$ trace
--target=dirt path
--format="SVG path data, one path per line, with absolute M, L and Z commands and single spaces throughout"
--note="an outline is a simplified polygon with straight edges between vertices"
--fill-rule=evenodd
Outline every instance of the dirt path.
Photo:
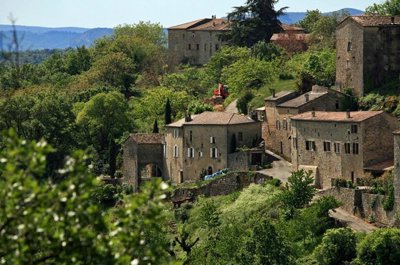
M 225 109 L 225 112 L 236 113 L 238 113 L 237 104 L 237 100 L 235 100 L 229 104 Z
M 274 157 L 274 161 L 272 163 L 272 168 L 264 169 L 257 172 L 279 179 L 282 183 L 287 183 L 288 179 L 288 178 L 291 174 L 292 170 L 292 164 L 279 156 L 269 151 L 266 151 L 267 154 L 273 157 Z
M 334 213 L 332 210 L 329 214 L 330 216 L 331 217 L 339 221 L 344 224 L 348 227 L 355 231 L 368 233 L 373 231 L 374 230 L 378 228 L 353 215 L 345 211 L 340 209 L 336 209 Z

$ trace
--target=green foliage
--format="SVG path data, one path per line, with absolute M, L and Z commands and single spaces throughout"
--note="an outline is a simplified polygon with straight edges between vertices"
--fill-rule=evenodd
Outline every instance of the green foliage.
M 199 114 L 206 111 L 214 111 L 213 107 L 211 105 L 204 103 L 203 103 L 199 101 L 193 101 L 189 104 L 188 108 L 188 112 L 192 114 Z
M 284 50 L 279 46 L 273 43 L 268 43 L 264 41 L 258 41 L 252 48 L 252 53 L 253 57 L 263 60 L 267 61 L 271 61 L 277 58 L 278 58 L 284 54 Z
M 281 27 L 278 18 L 286 8 L 282 8 L 278 10 L 274 10 L 274 6 L 278 1 L 276 0 L 247 0 L 244 6 L 235 7 L 233 11 L 228 14 L 228 18 L 231 22 L 231 30 L 224 35 L 224 39 L 234 45 L 251 47 L 259 41 L 269 42 L 273 33 L 281 31 Z
M 304 19 L 298 22 L 300 26 L 310 33 L 314 31 L 314 28 L 319 19 L 321 19 L 322 15 L 322 13 L 317 9 L 315 10 L 307 10 L 306 17 L 305 15 Z
M 237 101 L 237 107 L 239 112 L 244 114 L 248 114 L 248 105 L 249 103 L 254 97 L 253 93 L 250 91 L 246 91 Z
M 298 209 L 303 208 L 309 204 L 315 193 L 314 180 L 312 176 L 312 171 L 305 172 L 303 169 L 298 171 L 294 171 L 288 179 L 287 187 L 285 191 L 282 196 L 283 201 L 287 208 L 293 208 Z
M 386 16 L 396 16 L 400 15 L 400 1 L 398 0 L 387 0 L 380 4 L 374 4 L 366 8 L 366 13 L 371 14 L 376 14 Z
M 206 66 L 206 70 L 207 74 L 211 77 L 211 79 L 215 84 L 221 82 L 221 77 L 223 69 L 240 60 L 241 59 L 245 59 L 250 57 L 251 53 L 250 49 L 241 47 L 231 46 L 224 46 L 220 49 L 211 57 Z
M 263 86 L 267 84 L 272 82 L 277 79 L 277 71 L 272 63 L 261 60 L 254 58 L 248 58 L 246 59 L 241 59 L 237 61 L 229 66 L 223 69 L 221 78 L 224 84 L 228 85 L 231 93 L 236 93 L 238 94 L 249 89 L 258 89 Z
M 356 237 L 354 233 L 350 229 L 346 228 L 341 228 L 337 229 L 330 229 L 325 233 L 323 237 L 322 242 L 314 251 L 315 259 L 322 265 L 329 265 L 344 264 L 353 260 L 356 256 Z
M 116 164 L 116 159 L 118 148 L 116 140 L 122 136 L 126 132 L 132 131 L 132 123 L 128 104 L 120 93 L 116 92 L 110 92 L 108 93 L 99 93 L 86 102 L 77 116 L 76 121 L 78 125 L 82 126 L 87 134 L 87 140 L 88 144 L 93 146 L 100 157 L 100 162 L 109 165 L 109 170 L 104 170 L 104 172 L 95 172 L 98 173 L 104 173 L 114 175 Z
M 169 98 L 168 97 L 165 105 L 165 113 L 164 111 L 165 117 L 165 123 L 166 125 L 171 123 L 172 122 L 172 118 L 171 117 L 172 113 L 171 106 Z
M 206 72 L 204 68 L 197 68 L 185 66 L 177 72 L 169 74 L 164 75 L 162 81 L 162 85 L 176 91 L 182 91 L 197 98 L 201 98 L 205 96 L 213 85 L 211 78 Z
M 389 184 L 389 186 L 387 188 L 387 195 L 383 203 L 383 209 L 386 211 L 392 211 L 393 209 L 395 200 L 394 195 L 394 188 L 393 184 Z
M 215 203 L 211 199 L 211 201 L 204 201 L 200 209 L 200 219 L 203 227 L 208 230 L 211 230 L 219 226 L 220 224 L 219 214 L 218 209 Z
M 390 265 L 396 265 L 400 259 L 400 230 L 395 228 L 389 229 L 383 228 L 385 229 L 378 229 L 367 235 L 360 243 L 358 247 L 357 256 L 359 261 L 363 264 Z

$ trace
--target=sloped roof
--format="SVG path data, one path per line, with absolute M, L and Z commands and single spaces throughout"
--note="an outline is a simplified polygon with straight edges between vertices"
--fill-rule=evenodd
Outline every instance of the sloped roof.
M 400 16 L 395 16 L 393 17 L 394 21 L 394 23 L 392 23 L 392 17 L 390 16 L 369 15 L 362 15 L 360 16 L 354 16 L 348 17 L 343 20 L 338 24 L 340 24 L 347 20 L 347 19 L 351 19 L 358 23 L 360 25 L 364 27 L 369 27 L 388 26 L 393 25 L 400 26 Z
M 307 93 L 300 95 L 297 97 L 289 100 L 278 105 L 278 107 L 298 108 L 299 107 L 305 104 L 323 96 L 329 93 L 327 92 L 317 93 L 311 92 L 307 92 Z M 308 100 L 306 99 L 306 95 L 308 95 Z
M 203 23 L 190 29 L 191 30 L 208 30 L 206 31 L 213 30 L 228 30 L 230 29 L 230 25 L 228 21 L 228 20 L 220 18 L 216 19 L 213 19 L 205 23 Z
M 200 114 L 193 116 L 191 121 L 187 122 L 183 119 L 173 123 L 166 125 L 169 127 L 180 127 L 184 125 L 230 125 L 239 124 L 254 123 L 257 122 L 246 116 L 234 113 L 224 112 L 209 112 L 207 111 Z
M 202 18 L 204 19 L 200 19 L 189 22 L 182 24 L 170 27 L 167 29 L 188 29 L 192 27 L 194 27 L 201 24 L 206 23 L 212 19 Z
M 281 91 L 277 93 L 276 93 L 274 98 L 272 95 L 266 98 L 265 99 L 265 100 L 270 101 L 275 101 L 291 94 L 296 93 L 296 91 Z
M 191 30 L 195 31 L 198 30 L 202 30 L 209 31 L 214 30 L 218 31 L 223 30 L 229 30 L 229 24 L 228 20 L 221 18 L 202 18 L 204 19 L 200 19 L 171 27 L 167 29 L 170 30 Z
M 281 26 L 284 31 L 304 31 L 304 29 L 300 27 L 290 25 L 286 24 L 282 24 Z
M 292 120 L 315 121 L 321 121 L 344 122 L 361 122 L 375 116 L 379 115 L 383 113 L 383 111 L 360 111 L 350 112 L 350 118 L 347 118 L 347 113 L 345 112 L 333 112 L 315 111 L 315 116 L 313 116 L 312 112 L 307 112 L 296 115 L 291 117 Z
M 164 134 L 160 133 L 140 133 L 136 134 L 132 134 L 130 135 L 130 139 L 134 140 L 136 143 L 141 144 L 160 144 L 163 142 L 164 138 Z

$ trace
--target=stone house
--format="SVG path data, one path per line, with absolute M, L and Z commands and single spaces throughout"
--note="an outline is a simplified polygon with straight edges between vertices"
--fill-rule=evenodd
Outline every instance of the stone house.
M 211 18 L 207 18 L 201 19 L 175 26 L 168 28 L 168 48 L 174 56 L 176 61 L 188 63 L 194 65 L 202 65 L 207 63 L 210 58 L 219 48 L 225 44 L 220 38 L 221 34 L 229 30 L 229 24 L 227 20 L 222 18 L 217 18 L 214 16 Z
M 281 47 L 289 53 L 291 54 L 293 53 L 306 51 L 308 48 L 307 42 L 309 34 L 306 34 L 304 29 L 302 28 L 284 24 L 282 24 L 282 32 L 278 33 L 274 33 L 271 38 L 271 42 Z
M 140 183 L 149 179 L 152 177 L 163 177 L 164 160 L 163 153 L 164 134 L 156 133 L 150 134 L 134 134 L 130 135 L 123 145 L 123 167 L 122 165 L 123 182 L 132 185 L 134 191 L 138 191 Z
M 262 109 L 258 109 L 256 112 L 258 117 L 263 117 L 262 130 L 262 135 L 265 142 L 265 148 L 272 151 L 290 161 L 291 159 L 291 117 L 297 114 L 313 110 L 324 111 L 339 111 L 341 108 L 341 99 L 345 96 L 338 91 L 319 86 L 313 86 L 311 91 L 304 94 L 300 94 L 296 91 L 284 91 L 277 93 L 273 92 L 271 96 L 265 99 L 265 114 L 261 113 Z
M 394 117 L 382 111 L 333 112 L 312 111 L 292 116 L 292 160 L 293 170 L 304 169 L 314 171 L 316 186 L 320 188 L 328 188 L 332 186 L 332 179 L 345 179 L 354 183 L 365 176 L 365 172 L 370 171 L 376 172 L 380 171 L 382 172 L 387 168 L 393 165 L 393 137 L 392 132 L 400 128 L 400 122 Z
M 164 174 L 167 179 L 171 179 L 173 183 L 179 183 L 199 180 L 203 172 L 209 174 L 225 168 L 236 169 L 247 169 L 250 164 L 261 164 L 263 159 L 263 149 L 258 149 L 253 152 L 250 148 L 257 146 L 261 139 L 261 124 L 245 116 L 233 113 L 221 112 L 204 112 L 192 117 L 188 116 L 185 118 L 166 126 L 164 151 L 165 167 Z M 234 141 L 237 148 L 245 146 L 248 151 L 242 152 L 235 152 L 232 142 Z
M 393 17 L 385 16 L 366 15 L 364 16 L 352 16 L 346 18 L 338 24 L 336 32 L 336 49 L 337 53 L 336 64 L 336 85 L 341 91 L 347 88 L 351 88 L 355 96 L 362 96 L 372 89 L 377 88 L 392 80 L 399 80 L 400 70 L 400 16 Z

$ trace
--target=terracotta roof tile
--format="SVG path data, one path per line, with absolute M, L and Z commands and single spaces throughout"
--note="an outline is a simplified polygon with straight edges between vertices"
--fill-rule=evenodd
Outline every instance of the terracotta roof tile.
M 136 143 L 143 144 L 161 144 L 164 139 L 164 134 L 160 133 L 148 133 L 150 134 L 143 133 L 140 133 L 136 134 L 132 134 L 130 135 L 130 139 L 134 140 Z
M 207 30 L 205 31 L 215 30 L 219 31 L 220 30 L 229 30 L 230 28 L 230 26 L 228 20 L 220 18 L 216 19 L 213 19 L 205 23 L 203 23 L 195 27 L 189 29 L 192 30 Z
M 364 15 L 362 16 L 352 16 L 351 18 L 355 21 L 362 26 L 367 27 L 386 26 L 393 25 L 391 16 L 387 16 L 369 15 Z M 394 19 L 394 24 L 398 26 L 400 26 L 400 16 L 395 16 Z
M 304 29 L 300 27 L 290 25 L 286 24 L 282 24 L 281 26 L 284 31 L 303 31 L 304 33 Z
M 331 112 L 315 111 L 315 117 L 313 117 L 312 112 L 307 112 L 300 114 L 291 117 L 292 120 L 309 121 L 321 121 L 344 122 L 360 122 L 381 114 L 385 112 L 381 111 L 360 111 L 350 112 L 350 118 L 347 118 L 347 113 L 345 112 Z
M 184 125 L 230 125 L 235 124 L 254 123 L 255 121 L 248 117 L 243 115 L 233 113 L 225 112 L 203 112 L 203 113 L 193 116 L 191 122 L 186 122 L 184 118 L 176 122 L 166 125 L 169 127 L 180 127 Z

